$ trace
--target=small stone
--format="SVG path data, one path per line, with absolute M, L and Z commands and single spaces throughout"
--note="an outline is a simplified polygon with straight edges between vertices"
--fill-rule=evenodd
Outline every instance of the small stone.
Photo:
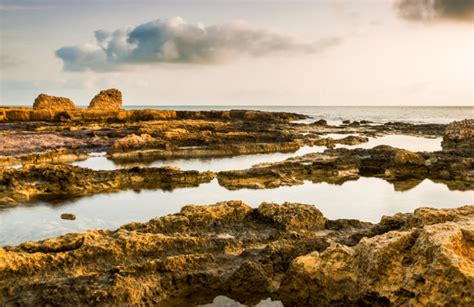
M 61 219 L 66 220 L 74 220 L 76 219 L 76 215 L 71 213 L 65 213 L 61 214 Z

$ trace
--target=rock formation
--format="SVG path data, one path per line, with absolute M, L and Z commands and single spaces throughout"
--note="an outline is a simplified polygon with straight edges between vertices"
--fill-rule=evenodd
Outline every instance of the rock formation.
M 394 183 L 415 179 L 422 180 L 426 178 L 445 183 L 452 189 L 467 190 L 474 190 L 474 179 L 472 173 L 474 166 L 474 159 L 470 157 L 464 157 L 443 152 L 425 153 L 417 153 L 384 145 L 380 145 L 371 149 L 342 149 L 328 150 L 323 153 L 313 153 L 279 162 L 261 164 L 245 170 L 222 171 L 218 173 L 219 183 L 225 187 L 232 190 L 244 188 L 258 189 L 273 188 L 283 186 L 302 184 L 304 180 L 310 180 L 314 182 L 342 183 L 349 180 L 356 180 L 359 176 L 372 177 L 378 177 Z
M 33 105 L 33 109 L 37 109 L 38 110 L 43 109 L 59 111 L 64 110 L 70 110 L 75 109 L 75 105 L 71 99 L 63 97 L 50 96 L 46 94 L 40 94 L 35 100 L 34 104 Z
M 101 110 L 108 111 L 113 111 L 120 110 L 122 106 L 122 94 L 119 90 L 115 89 L 109 89 L 107 90 L 103 90 L 92 99 L 89 105 L 89 109 Z
M 444 150 L 448 150 L 465 151 L 470 152 L 472 157 L 474 154 L 474 119 L 466 119 L 466 120 L 454 122 L 448 125 L 445 132 L 443 139 L 442 146 Z
M 239 201 L 230 201 L 208 206 L 184 206 L 180 213 L 150 220 L 146 223 L 131 223 L 114 231 L 94 230 L 84 233 L 72 234 L 37 242 L 27 242 L 17 246 L 0 248 L 0 305 L 160 305 L 169 306 L 208 304 L 217 296 L 223 295 L 246 304 L 256 304 L 262 299 L 281 300 L 285 306 L 347 306 L 368 305 L 379 306 L 434 305 L 469 306 L 474 299 L 474 206 L 467 206 L 456 209 L 418 209 L 414 212 L 387 217 L 375 225 L 354 220 L 327 220 L 314 206 L 288 203 L 282 205 L 265 203 L 255 210 Z
M 27 202 L 35 200 L 50 200 L 76 197 L 98 193 L 118 191 L 128 189 L 162 189 L 169 190 L 180 187 L 197 186 L 202 183 L 210 182 L 214 177 L 213 172 L 182 171 L 178 168 L 171 167 L 155 168 L 141 168 L 121 169 L 109 171 L 95 171 L 90 169 L 66 165 L 51 165 L 42 164 L 32 165 L 18 169 L 0 169 L 0 207 L 14 206 L 19 202 Z

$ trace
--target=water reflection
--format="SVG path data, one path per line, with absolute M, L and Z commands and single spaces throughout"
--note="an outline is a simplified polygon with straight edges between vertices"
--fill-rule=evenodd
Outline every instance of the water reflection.
M 94 153 L 92 157 L 86 160 L 72 163 L 74 165 L 99 170 L 112 170 L 120 168 L 139 166 L 152 167 L 175 166 L 184 170 L 213 171 L 217 172 L 222 171 L 244 169 L 249 168 L 256 164 L 268 162 L 275 162 L 282 161 L 289 158 L 303 155 L 309 153 L 323 152 L 326 148 L 321 146 L 303 146 L 298 151 L 287 153 L 272 153 L 234 156 L 230 157 L 202 158 L 165 160 L 157 160 L 146 163 L 141 162 L 137 163 L 121 163 L 115 162 L 106 158 L 104 153 Z M 395 147 L 404 148 L 413 151 L 436 151 L 441 150 L 441 138 L 430 138 L 400 135 L 389 135 L 375 138 L 369 138 L 369 142 L 356 145 L 337 145 L 336 148 L 347 148 L 351 149 L 358 148 L 372 148 L 379 145 L 387 145 Z M 330 134 L 322 136 L 338 139 L 348 136 L 344 134 Z
M 15 244 L 28 240 L 38 240 L 71 232 L 80 232 L 90 229 L 114 229 L 123 224 L 135 221 L 144 222 L 154 217 L 179 212 L 182 206 L 188 204 L 211 204 L 226 200 L 241 200 L 255 207 L 264 201 L 282 203 L 286 201 L 314 204 L 330 219 L 351 218 L 374 222 L 378 222 L 383 215 L 392 215 L 398 212 L 410 212 L 419 207 L 426 206 L 440 208 L 456 207 L 473 203 L 474 193 L 470 191 L 451 191 L 444 185 L 425 180 L 408 191 L 395 191 L 394 186 L 380 178 L 361 178 L 356 181 L 350 181 L 340 185 L 305 182 L 304 185 L 263 190 L 243 190 L 230 191 L 220 186 L 216 180 L 198 187 L 178 189 L 171 191 L 126 191 L 110 194 L 101 194 L 64 202 L 60 206 L 43 203 L 0 210 L 0 245 Z M 60 215 L 65 212 L 75 213 L 78 218 L 74 221 L 61 220 Z
M 203 305 L 199 305 L 199 307 L 244 307 L 248 305 L 244 305 L 238 302 L 225 296 L 216 296 L 218 297 L 214 298 L 213 302 L 208 304 Z M 279 301 L 273 301 L 269 298 L 259 302 L 255 307 L 283 307 L 283 304 Z
M 406 149 L 412 151 L 427 151 L 429 152 L 442 150 L 441 144 L 442 138 L 432 138 L 420 137 L 404 135 L 388 135 L 380 137 L 372 138 L 374 137 L 369 138 L 369 142 L 356 145 L 353 146 L 349 145 L 344 145 L 338 144 L 335 148 L 347 148 L 351 149 L 356 148 L 364 148 L 369 149 L 381 145 L 388 145 L 394 147 Z
M 185 170 L 210 171 L 223 171 L 249 168 L 256 164 L 267 162 L 276 162 L 284 160 L 291 157 L 300 156 L 309 153 L 322 152 L 327 148 L 320 146 L 304 146 L 294 152 L 286 153 L 272 153 L 234 156 L 230 157 L 202 158 L 183 159 L 163 160 L 156 160 L 145 164 L 141 162 L 137 163 L 120 163 L 110 160 L 103 156 L 95 156 L 83 161 L 78 161 L 71 164 L 98 170 L 112 170 L 120 168 L 139 166 L 154 167 L 175 166 Z

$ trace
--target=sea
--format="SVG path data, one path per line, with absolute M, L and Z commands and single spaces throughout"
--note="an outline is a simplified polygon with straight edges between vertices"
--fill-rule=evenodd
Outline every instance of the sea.
M 191 111 L 214 110 L 255 110 L 277 112 L 292 112 L 306 115 L 316 120 L 323 119 L 327 120 L 331 124 L 338 124 L 345 120 L 357 121 L 364 120 L 371 121 L 375 123 L 400 122 L 419 124 L 429 123 L 444 124 L 465 119 L 474 118 L 474 101 L 472 106 L 430 106 L 426 107 L 418 106 L 289 106 L 235 106 L 213 105 L 185 105 L 181 106 L 171 105 L 148 105 L 124 106 L 125 109 L 149 109 L 172 110 L 187 110 Z

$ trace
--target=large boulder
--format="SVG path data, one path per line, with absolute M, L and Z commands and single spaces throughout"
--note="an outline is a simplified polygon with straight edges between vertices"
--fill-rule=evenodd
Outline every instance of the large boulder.
M 115 89 L 108 89 L 102 91 L 94 97 L 91 101 L 89 105 L 89 109 L 107 110 L 108 111 L 120 110 L 122 106 L 122 94 L 119 90 Z
M 38 109 L 61 110 L 68 110 L 75 109 L 75 105 L 73 101 L 68 98 L 62 97 L 51 96 L 42 93 L 36 98 L 34 103 L 33 106 L 34 109 Z
M 444 135 L 442 144 L 443 150 L 467 150 L 474 151 L 474 119 L 466 119 L 462 121 L 456 121 L 449 124 L 446 129 Z

